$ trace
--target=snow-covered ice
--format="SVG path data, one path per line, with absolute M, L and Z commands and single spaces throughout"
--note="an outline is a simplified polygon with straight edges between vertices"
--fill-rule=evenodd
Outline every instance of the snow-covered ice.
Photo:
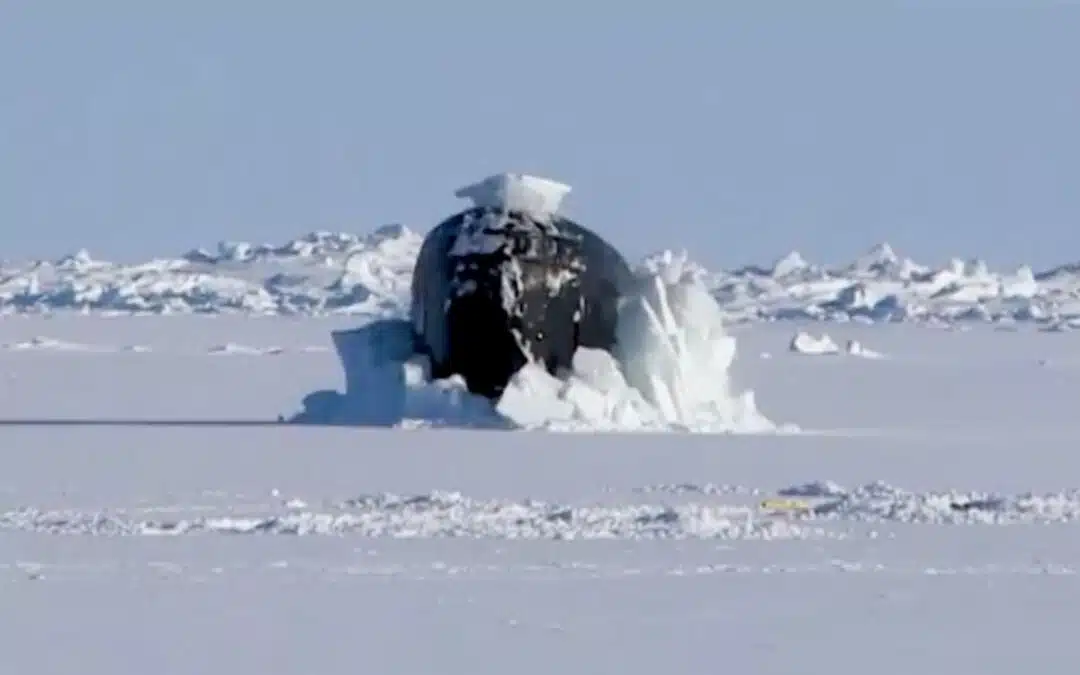
M 798 330 L 791 339 L 788 347 L 791 352 L 807 355 L 815 356 L 836 355 L 842 352 L 850 356 L 873 359 L 884 358 L 883 354 L 867 347 L 860 341 L 853 339 L 847 340 L 843 350 L 828 334 L 814 335 L 804 330 Z
M 0 653 L 9 671 L 21 673 L 412 673 L 693 672 L 800 673 L 1072 673 L 1071 615 L 1080 597 L 1080 489 L 1078 471 L 1080 356 L 1069 334 L 1075 273 L 997 275 L 974 263 L 924 269 L 884 247 L 850 265 L 826 269 L 788 255 L 778 267 L 717 274 L 686 265 L 707 287 L 726 320 L 721 336 L 738 349 L 714 354 L 735 394 L 750 392 L 769 420 L 797 426 L 799 433 L 526 433 L 488 428 L 391 429 L 281 424 L 275 420 L 313 390 L 345 386 L 330 334 L 400 313 L 417 238 L 395 226 L 366 237 L 318 235 L 284 246 L 224 245 L 215 251 L 133 267 L 100 263 L 84 252 L 54 264 L 8 265 L 0 277 L 5 316 L 0 322 L 0 586 Z M 836 355 L 812 357 L 789 348 L 800 331 L 842 345 Z M 579 370 L 595 384 L 613 375 L 601 355 L 585 353 Z M 760 506 L 772 498 L 806 500 L 805 511 L 773 512 Z M 418 393 L 408 405 L 446 410 Z M 851 358 L 861 344 L 886 358 Z M 693 331 L 684 331 L 685 351 L 694 352 Z
M 805 331 L 798 331 L 793 337 L 790 343 L 790 351 L 801 354 L 812 355 L 825 355 L 838 354 L 840 350 L 839 346 L 827 335 L 815 336 Z
M 45 314 L 63 310 L 121 314 L 174 314 L 179 313 L 310 316 L 348 314 L 360 317 L 397 314 L 407 305 L 410 273 L 422 240 L 421 232 L 396 223 L 362 234 L 316 231 L 287 242 L 272 244 L 228 241 L 132 265 L 95 259 L 85 248 L 56 260 L 0 261 L 0 314 Z M 1080 325 L 1080 266 L 1072 262 L 1036 272 L 1030 266 L 992 271 L 983 260 L 958 258 L 926 265 L 901 256 L 890 246 L 882 243 L 850 262 L 830 265 L 811 263 L 796 251 L 780 257 L 772 264 L 713 271 L 697 265 L 696 272 L 731 321 L 793 320 L 823 322 L 910 322 L 930 325 L 991 323 L 996 325 L 1031 324 L 1047 330 L 1068 330 Z M 550 192 L 539 191 L 537 209 L 556 208 L 564 192 L 545 184 Z M 479 199 L 500 199 L 497 180 L 494 186 L 481 182 L 475 191 Z M 641 260 L 644 266 L 676 257 L 672 251 L 660 251 Z

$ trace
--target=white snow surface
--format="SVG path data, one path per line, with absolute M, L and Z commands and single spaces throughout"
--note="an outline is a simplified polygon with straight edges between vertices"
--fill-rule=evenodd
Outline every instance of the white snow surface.
M 399 430 L 278 424 L 272 415 L 341 375 L 329 335 L 355 327 L 357 317 L 101 316 L 66 313 L 0 319 L 0 371 L 0 593 L 0 655 L 12 673 L 344 675 L 355 673 L 523 674 L 703 672 L 1002 675 L 1075 672 L 1071 618 L 1080 599 L 1080 491 L 1078 484 L 1080 364 L 1075 344 L 1059 333 L 974 325 L 963 331 L 853 322 L 828 328 L 833 342 L 871 344 L 888 359 L 812 358 L 786 350 L 794 329 L 818 331 L 820 324 L 754 323 L 729 328 L 739 345 L 729 372 L 767 400 L 771 416 L 798 424 L 803 434 L 550 434 L 458 429 Z M 802 512 L 774 512 L 759 505 L 769 499 L 805 499 Z
M 174 314 L 179 313 L 310 316 L 347 315 L 399 315 L 408 305 L 409 279 L 424 231 L 390 224 L 367 234 L 314 232 L 278 245 L 224 241 L 211 248 L 129 264 L 96 260 L 85 248 L 55 261 L 0 261 L 0 314 L 38 314 L 62 312 L 121 314 Z M 831 322 L 896 322 L 938 325 L 964 323 L 1027 324 L 1058 331 L 1080 326 L 1080 266 L 1070 263 L 1036 273 L 1026 266 L 1013 270 L 992 271 L 983 261 L 954 259 L 938 265 L 918 264 L 882 243 L 850 263 L 831 266 L 813 264 L 795 252 L 780 257 L 774 265 L 711 271 L 699 264 L 694 267 L 730 322 L 789 320 Z M 646 269 L 652 262 L 678 257 L 679 252 L 661 251 L 640 261 Z M 618 238 L 595 226 L 618 246 Z
M 531 367 L 518 374 L 498 410 L 466 394 L 459 380 L 427 384 L 422 360 L 388 372 L 366 411 L 385 423 L 362 426 L 280 424 L 299 405 L 340 409 L 351 388 L 337 349 L 405 315 L 410 272 L 422 237 L 404 226 L 387 226 L 365 237 L 319 232 L 279 246 L 236 243 L 136 265 L 100 262 L 83 249 L 58 261 L 0 265 L 0 543 L 0 653 L 10 673 L 337 675 L 356 672 L 498 674 L 701 672 L 1002 675 L 1074 673 L 1072 618 L 1080 598 L 1080 463 L 1074 450 L 1080 440 L 1080 354 L 1064 332 L 1079 324 L 1077 266 L 999 273 L 976 261 L 921 267 L 883 244 L 848 265 L 825 268 L 790 253 L 773 267 L 714 272 L 671 250 L 641 260 L 641 292 L 621 307 L 626 353 L 579 351 L 571 376 L 558 381 Z M 798 510 L 767 509 L 770 500 L 797 500 Z M 769 433 L 630 433 L 711 430 Z M 506 433 L 516 428 L 580 433 Z

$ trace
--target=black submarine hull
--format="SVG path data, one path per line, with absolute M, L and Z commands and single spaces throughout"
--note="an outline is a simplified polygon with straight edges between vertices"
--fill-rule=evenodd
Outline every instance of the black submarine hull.
M 619 300 L 632 283 L 633 273 L 622 255 L 603 238 L 572 220 L 556 215 L 538 217 L 526 212 L 484 206 L 467 209 L 443 221 L 428 234 L 421 247 L 411 286 L 411 316 L 416 350 L 430 358 L 432 377 L 438 379 L 460 374 L 472 393 L 498 400 L 512 376 L 530 361 L 541 365 L 554 376 L 571 367 L 574 353 L 580 346 L 611 351 L 615 344 Z

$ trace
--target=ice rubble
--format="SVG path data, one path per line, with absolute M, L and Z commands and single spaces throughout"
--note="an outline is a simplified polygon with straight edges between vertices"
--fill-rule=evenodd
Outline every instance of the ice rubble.
M 483 498 L 450 491 L 364 494 L 343 499 L 285 498 L 275 489 L 273 503 L 244 505 L 243 509 L 204 515 L 204 508 L 169 504 L 167 517 L 146 518 L 149 509 L 52 509 L 38 505 L 0 510 L 0 533 L 33 533 L 75 537 L 206 536 L 334 536 L 349 535 L 370 538 L 416 539 L 455 538 L 532 540 L 796 540 L 849 539 L 861 530 L 873 538 L 881 535 L 880 526 L 895 524 L 974 527 L 1075 524 L 1080 518 L 1080 491 L 1074 489 L 1043 493 L 989 493 L 963 490 L 913 491 L 878 481 L 847 488 L 830 481 L 815 481 L 778 490 L 708 483 L 661 484 L 634 488 L 635 498 L 572 503 L 531 498 Z M 809 508 L 801 512 L 771 513 L 754 505 L 760 498 L 771 495 L 788 496 L 808 502 Z M 1046 573 L 1046 566 L 1033 566 L 1040 573 Z
M 1080 521 L 1080 490 L 1073 489 L 1037 494 L 1031 492 L 1012 494 L 963 490 L 913 491 L 878 481 L 863 484 L 850 488 L 829 480 L 818 480 L 789 486 L 776 490 L 763 490 L 744 486 L 709 483 L 660 484 L 642 487 L 636 491 L 647 495 L 664 494 L 686 498 L 692 503 L 706 497 L 777 495 L 807 502 L 806 522 L 842 521 L 880 524 L 885 523 L 957 525 L 1064 524 Z
M 408 322 L 375 322 L 353 330 L 333 334 L 346 375 L 345 392 L 317 391 L 304 398 L 302 411 L 290 421 L 301 423 L 400 426 L 461 426 L 569 431 L 654 431 L 671 430 L 750 433 L 798 430 L 774 424 L 757 409 L 753 392 L 734 393 L 728 372 L 735 355 L 735 340 L 724 332 L 723 317 L 715 301 L 684 260 L 640 272 L 640 288 L 621 305 L 619 321 L 620 349 L 614 354 L 583 348 L 575 354 L 573 372 L 554 377 L 532 363 L 515 374 L 497 405 L 469 394 L 460 377 L 430 383 L 425 358 L 412 356 Z
M 549 374 L 541 364 L 529 364 L 514 374 L 496 405 L 468 394 L 460 377 L 432 384 L 424 357 L 414 356 L 411 324 L 404 316 L 332 334 L 345 374 L 345 392 L 321 391 L 304 398 L 304 410 L 292 420 L 302 422 L 401 426 L 443 424 L 562 430 L 617 430 L 672 429 L 731 432 L 775 431 L 775 425 L 757 410 L 752 391 L 736 396 L 729 388 L 728 369 L 734 357 L 735 341 L 724 333 L 722 312 L 701 281 L 701 270 L 685 258 L 668 256 L 650 261 L 637 273 L 639 286 L 626 294 L 619 308 L 617 352 L 578 349 L 570 373 Z M 520 174 L 498 174 L 459 190 L 457 196 L 470 198 L 475 205 L 528 211 L 541 220 L 555 213 L 570 187 L 553 181 Z
M 872 359 L 884 358 L 884 355 L 865 346 L 857 340 L 848 340 L 843 349 L 827 334 L 816 336 L 806 331 L 797 331 L 789 343 L 789 351 L 799 354 L 815 356 L 846 354 L 850 356 Z
M 132 266 L 97 260 L 84 249 L 55 261 L 0 262 L 0 314 L 75 311 L 148 314 L 194 313 L 391 316 L 407 304 L 409 278 L 423 235 L 402 225 L 388 225 L 366 235 L 315 232 L 279 245 L 226 241 L 209 250 L 197 249 L 174 258 L 156 259 Z M 1068 264 L 1038 273 L 1026 265 L 1012 271 L 994 272 L 983 261 L 954 259 L 936 267 L 915 263 L 883 243 L 849 264 L 830 266 L 813 264 L 794 251 L 766 267 L 748 266 L 732 270 L 700 271 L 701 278 L 731 321 L 783 320 L 947 323 L 966 322 L 1013 322 L 1066 331 L 1080 325 L 1080 264 Z M 565 194 L 556 183 L 544 203 L 531 205 L 541 209 L 554 209 Z M 671 255 L 664 251 L 642 262 Z M 503 186 L 510 199 L 514 189 Z
M 840 348 L 831 337 L 827 335 L 823 335 L 819 337 L 804 331 L 799 331 L 793 337 L 789 345 L 789 350 L 795 353 L 810 355 L 828 355 L 840 353 Z

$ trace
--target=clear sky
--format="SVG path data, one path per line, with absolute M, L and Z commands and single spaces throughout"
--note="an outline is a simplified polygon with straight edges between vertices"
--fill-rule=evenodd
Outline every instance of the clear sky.
M 767 263 L 793 248 L 820 262 L 845 262 L 882 239 L 924 263 L 956 255 L 984 257 L 996 266 L 1028 262 L 1041 266 L 1080 258 L 1080 7 L 1046 2 L 960 4 L 860 2 L 789 9 L 805 3 L 629 2 L 582 0 L 526 2 L 189 0 L 185 2 L 0 0 L 0 259 L 52 258 L 85 246 L 97 257 L 126 260 L 173 254 L 226 239 L 279 242 L 315 229 L 363 232 L 394 221 L 425 230 L 461 206 L 454 189 L 502 169 L 533 172 L 572 184 L 566 211 L 635 257 L 658 248 L 687 248 L 709 266 Z

